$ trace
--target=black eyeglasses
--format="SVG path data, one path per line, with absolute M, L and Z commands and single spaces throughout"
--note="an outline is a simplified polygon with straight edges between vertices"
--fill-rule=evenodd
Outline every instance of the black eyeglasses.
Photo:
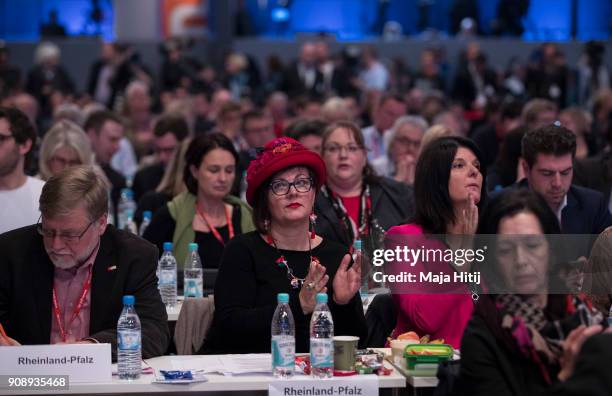
M 12 138 L 14 138 L 14 135 L 12 134 L 8 135 L 0 134 L 0 145 L 4 143 L 6 141 Z
M 66 244 L 74 244 L 78 243 L 85 234 L 96 220 L 91 221 L 85 229 L 79 234 L 68 233 L 60 232 L 59 233 L 53 230 L 47 230 L 42 227 L 41 218 L 39 218 L 36 228 L 38 233 L 44 238 L 53 239 L 57 236 Z
M 288 194 L 290 190 L 291 186 L 294 186 L 296 191 L 302 193 L 309 192 L 312 188 L 313 182 L 312 178 L 300 178 L 290 182 L 283 180 L 275 180 L 270 183 L 270 188 L 274 194 L 278 196 L 282 196 Z

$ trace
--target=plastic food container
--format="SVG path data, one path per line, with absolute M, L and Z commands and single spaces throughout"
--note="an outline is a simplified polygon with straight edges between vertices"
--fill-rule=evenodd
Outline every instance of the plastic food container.
M 419 371 L 420 368 L 429 372 L 434 369 L 433 375 L 435 375 L 435 370 L 440 362 L 446 361 L 452 359 L 454 351 L 452 346 L 447 344 L 416 344 L 406 346 L 404 353 L 407 369 L 411 371 Z

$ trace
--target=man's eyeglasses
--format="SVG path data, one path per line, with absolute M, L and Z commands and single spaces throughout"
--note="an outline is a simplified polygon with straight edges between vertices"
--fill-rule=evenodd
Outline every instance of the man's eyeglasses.
M 74 244 L 78 243 L 96 220 L 91 221 L 85 229 L 79 234 L 73 233 L 59 232 L 59 233 L 53 230 L 47 230 L 42 227 L 41 219 L 40 217 L 36 227 L 37 231 L 43 238 L 47 238 L 53 240 L 57 235 L 65 244 Z
M 294 186 L 296 191 L 302 193 L 308 192 L 312 189 L 313 181 L 311 178 L 300 178 L 290 182 L 283 180 L 275 180 L 270 183 L 270 188 L 274 194 L 278 196 L 282 196 L 288 194 L 290 190 L 291 186 Z
M 407 146 L 411 146 L 417 149 L 419 148 L 421 144 L 421 140 L 414 140 L 407 137 L 398 137 L 395 139 L 395 143 L 401 144 Z
M 0 145 L 4 143 L 6 141 L 12 138 L 14 138 L 14 135 L 11 134 L 9 135 L 0 134 Z
M 344 146 L 336 144 L 329 144 L 324 147 L 323 150 L 333 155 L 339 153 L 343 150 L 347 150 L 347 153 L 354 154 L 362 150 L 363 150 L 363 148 L 359 146 L 354 144 L 350 144 L 346 146 Z

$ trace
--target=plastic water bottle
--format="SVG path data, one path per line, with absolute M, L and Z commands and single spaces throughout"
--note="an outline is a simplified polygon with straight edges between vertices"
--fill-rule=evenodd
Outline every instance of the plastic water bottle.
M 608 326 L 612 327 L 612 304 L 609 311 L 609 315 L 607 320 L 608 322 Z
M 124 226 L 124 230 L 137 235 L 138 233 L 137 227 L 136 224 L 133 219 L 133 210 L 131 209 L 127 209 L 126 208 L 125 213 L 126 218 Z
M 189 253 L 185 261 L 184 268 L 184 298 L 193 297 L 203 297 L 203 271 L 200 257 L 198 253 L 198 243 L 189 243 Z
M 240 198 L 246 202 L 247 179 L 247 171 L 244 171 L 242 175 L 241 181 L 240 184 L 240 195 L 239 193 Z
M 323 378 L 331 378 L 333 374 L 333 369 L 334 363 L 333 359 L 334 353 L 333 343 L 334 327 L 331 313 L 327 305 L 328 297 L 326 293 L 318 293 L 316 296 L 316 306 L 312 315 L 310 326 L 310 352 L 311 372 L 314 377 Z
M 273 316 L 271 327 L 271 341 L 272 369 L 273 375 L 278 378 L 287 378 L 292 376 L 294 372 L 295 358 L 295 326 L 293 317 L 289 303 L 289 295 L 285 293 L 278 293 L 277 298 L 278 304 Z
M 168 309 L 176 305 L 177 297 L 177 263 L 175 258 L 172 253 L 173 245 L 171 242 L 165 242 L 163 246 L 164 252 L 158 263 L 158 269 L 159 289 L 162 300 Z
M 131 209 L 133 214 L 136 209 L 136 204 L 133 199 L 133 192 L 128 188 L 122 189 L 119 201 L 117 205 L 118 223 L 118 228 L 123 230 L 127 221 L 127 210 Z
M 367 304 L 368 298 L 368 292 L 369 294 L 367 263 L 363 254 L 362 242 L 359 238 L 353 242 L 353 261 L 356 261 L 358 251 L 361 255 L 361 263 L 362 273 L 361 286 L 359 291 L 361 299 L 363 304 Z
M 143 219 L 140 226 L 139 231 L 139 235 L 142 236 L 149 225 L 151 221 L 152 217 L 152 212 L 150 211 L 144 211 L 143 214 Z
M 140 378 L 141 368 L 141 326 L 139 318 L 134 307 L 135 301 L 135 297 L 131 295 L 125 295 L 123 299 L 124 308 L 119 318 L 117 326 L 117 351 L 118 373 L 120 379 L 134 380 Z
M 107 224 L 114 225 L 115 225 L 115 210 L 112 198 L 111 197 L 110 191 L 109 189 L 108 196 L 108 209 Z

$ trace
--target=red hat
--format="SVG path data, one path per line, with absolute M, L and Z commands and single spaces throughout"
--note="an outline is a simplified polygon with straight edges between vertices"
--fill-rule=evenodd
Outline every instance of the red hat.
M 277 172 L 295 166 L 304 166 L 309 168 L 316 174 L 317 184 L 316 188 L 319 189 L 325 181 L 326 175 L 326 170 L 325 165 L 320 155 L 306 148 L 299 142 L 291 138 L 285 137 L 281 137 L 268 142 L 265 146 L 263 152 L 259 153 L 256 158 L 250 164 L 247 171 L 247 185 L 246 198 L 248 203 L 252 205 L 255 193 L 262 183 Z

